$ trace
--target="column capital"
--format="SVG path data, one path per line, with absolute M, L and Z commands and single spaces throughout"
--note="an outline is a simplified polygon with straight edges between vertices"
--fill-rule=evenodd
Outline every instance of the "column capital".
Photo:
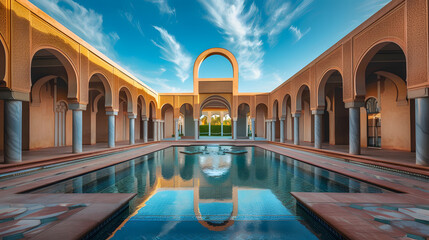
M 292 113 L 292 117 L 300 117 L 301 116 L 301 112 L 295 112 L 297 113 Z
M 407 94 L 409 99 L 421 98 L 425 98 L 429 97 L 429 87 L 422 87 L 424 88 L 414 89 L 408 89 Z
M 118 115 L 118 111 L 106 111 L 106 115 L 110 116 L 111 115 L 115 116 Z
M 345 108 L 357 108 L 364 107 L 365 105 L 364 101 L 353 101 L 351 102 L 345 102 Z
M 86 104 L 74 103 L 69 103 L 68 106 L 69 110 L 78 111 L 85 111 L 87 107 L 87 105 Z
M 323 115 L 325 111 L 320 109 L 315 109 L 317 110 L 312 110 L 312 114 L 315 115 Z
M 0 87 L 0 99 L 3 100 L 9 100 L 26 101 L 30 101 L 30 94 L 28 93 L 23 92 L 13 91 L 8 88 L 4 87 Z
M 141 118 L 142 121 L 148 121 L 148 118 L 147 117 L 142 115 Z
M 233 121 L 236 122 L 238 118 L 236 117 L 232 118 Z
M 255 121 L 257 119 L 255 118 L 251 118 L 250 117 L 251 121 Z
M 194 119 L 195 122 L 199 121 L 199 119 Z
M 137 115 L 132 113 L 128 113 L 128 118 L 131 119 L 136 119 L 137 117 Z

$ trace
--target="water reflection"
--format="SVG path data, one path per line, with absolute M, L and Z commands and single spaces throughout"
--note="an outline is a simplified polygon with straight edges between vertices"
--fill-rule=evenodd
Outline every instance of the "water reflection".
M 247 147 L 239 148 L 227 146 L 194 146 L 170 148 L 61 182 L 35 191 L 41 193 L 138 193 L 131 204 L 136 213 L 129 221 L 129 229 L 133 229 L 134 223 L 137 230 L 141 224 L 152 224 L 156 222 L 165 229 L 167 222 L 172 234 L 176 225 L 189 227 L 195 223 L 210 231 L 238 232 L 248 228 L 255 230 L 255 234 L 262 234 L 273 229 L 280 231 L 306 231 L 312 234 L 311 224 L 302 221 L 291 192 L 384 192 L 380 188 L 283 156 L 257 148 Z M 245 154 L 229 154 L 224 151 L 247 150 Z M 180 152 L 185 151 L 191 152 L 202 151 L 202 154 L 189 155 Z M 152 225 L 155 237 L 157 227 Z M 272 219 L 284 221 L 274 223 Z M 139 206 L 146 206 L 141 209 L 135 209 Z M 201 229 L 193 229 L 193 231 L 204 231 Z M 293 225 L 289 220 L 295 221 Z M 171 225 L 172 220 L 175 224 Z

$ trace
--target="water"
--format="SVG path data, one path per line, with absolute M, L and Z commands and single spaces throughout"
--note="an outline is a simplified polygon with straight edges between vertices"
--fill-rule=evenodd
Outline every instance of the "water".
M 334 239 L 332 235 L 304 212 L 296 203 L 290 192 L 350 192 L 379 193 L 388 191 L 378 187 L 280 155 L 255 147 L 203 146 L 194 146 L 190 147 L 173 147 L 67 180 L 33 191 L 39 193 L 138 193 L 130 204 L 130 214 L 119 228 L 106 230 L 112 239 Z

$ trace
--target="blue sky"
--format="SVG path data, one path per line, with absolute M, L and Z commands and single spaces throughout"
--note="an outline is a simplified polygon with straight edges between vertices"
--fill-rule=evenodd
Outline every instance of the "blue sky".
M 133 0 L 129 1 L 105 0 L 29 0 L 107 56 L 119 64 L 158 92 L 193 92 L 193 79 L 192 70 L 194 61 L 200 53 L 209 48 L 216 47 L 226 48 L 235 55 L 239 63 L 239 92 L 264 92 L 272 90 L 293 75 L 389 2 L 390 0 L 206 0 Z M 221 56 L 211 56 L 200 67 L 200 77 L 232 77 L 232 70 L 228 61 Z

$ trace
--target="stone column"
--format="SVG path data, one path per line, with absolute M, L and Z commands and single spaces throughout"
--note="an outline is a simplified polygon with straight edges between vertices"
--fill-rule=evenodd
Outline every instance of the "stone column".
M 4 163 L 16 163 L 22 161 L 22 102 L 17 100 L 5 100 L 4 103 Z
M 208 124 L 208 136 L 211 136 L 211 116 L 212 118 L 211 112 L 208 112 L 207 120 Z
M 237 140 L 237 118 L 233 118 L 233 139 L 236 140 Z
M 360 109 L 356 107 L 352 107 L 354 108 L 349 108 L 349 153 L 357 155 L 360 154 Z
M 299 120 L 301 113 L 294 113 L 296 114 L 292 114 L 292 115 L 294 119 L 294 143 L 295 145 L 299 145 L 300 140 L 299 137 L 300 133 L 299 132 Z
M 348 102 L 350 103 L 346 103 L 346 108 L 349 108 L 349 153 L 352 154 L 356 155 L 360 154 L 361 149 L 360 142 L 360 107 L 361 107 L 365 106 L 363 102 Z
M 271 141 L 275 142 L 276 140 L 276 121 L 274 118 L 271 123 Z
M 280 120 L 280 142 L 282 143 L 286 142 L 284 140 L 284 123 L 285 119 L 283 116 Z
M 255 123 L 255 118 L 251 118 L 252 132 L 252 139 L 254 142 L 255 138 L 255 128 L 256 130 Z
M 111 148 L 115 147 L 115 116 L 119 113 L 115 111 L 109 111 L 105 113 L 108 117 L 108 147 Z
M 179 124 L 178 126 L 179 119 L 174 119 L 175 125 L 174 132 L 175 130 L 174 136 L 175 134 L 175 141 L 178 141 L 179 139 L 179 132 L 178 128 Z
M 143 135 L 144 141 L 146 144 L 148 141 L 148 120 L 147 118 L 143 118 L 143 129 L 144 133 L 143 131 L 144 137 Z
M 165 125 L 165 121 L 163 120 L 161 121 L 160 122 L 160 140 L 164 139 L 165 138 L 164 133 Z
M 128 116 L 129 120 L 129 144 L 131 145 L 135 144 L 135 123 L 136 115 L 131 113 L 130 112 Z
M 320 149 L 322 148 L 322 118 L 324 111 L 325 110 L 313 110 L 312 113 L 314 116 L 314 134 L 315 140 L 314 144 L 315 148 Z
M 223 136 L 223 120 L 224 114 L 222 110 L 220 113 L 221 127 L 221 136 Z
M 72 134 L 72 152 L 75 153 L 81 153 L 82 151 L 82 111 L 86 111 L 86 105 L 81 104 L 77 103 L 71 103 L 73 104 L 69 104 L 69 109 L 73 111 L 73 115 Z
M 195 140 L 198 140 L 199 136 L 199 119 L 194 119 L 194 130 Z
M 271 140 L 271 129 L 270 120 L 266 120 L 266 134 L 265 138 L 269 141 Z
M 157 123 L 158 124 L 157 129 L 158 130 L 157 132 L 158 136 L 157 134 L 158 141 L 161 141 L 162 139 L 161 133 L 162 123 L 161 125 L 162 120 L 158 120 Z
M 153 119 L 153 141 L 158 141 L 157 130 L 157 120 L 155 119 Z
M 416 118 L 415 116 L 416 132 L 416 164 L 418 165 L 429 166 L 429 98 L 415 98 L 415 112 Z

